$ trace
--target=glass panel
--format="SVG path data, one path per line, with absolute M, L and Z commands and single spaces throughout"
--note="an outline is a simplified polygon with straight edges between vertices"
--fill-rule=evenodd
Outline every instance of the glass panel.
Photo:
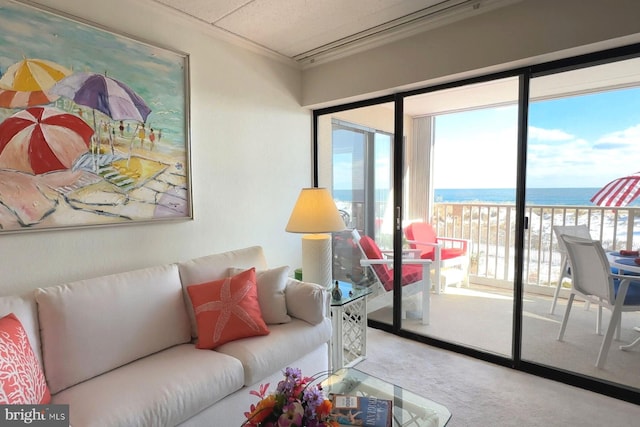
M 493 82 L 477 84 L 407 97 L 404 104 L 406 145 L 404 172 L 405 207 L 403 224 L 405 231 L 407 255 L 431 260 L 430 273 L 431 286 L 429 314 L 423 319 L 418 310 L 424 301 L 422 292 L 413 297 L 413 306 L 418 308 L 416 315 L 408 311 L 401 327 L 423 335 L 506 356 L 511 357 L 514 268 L 515 199 L 517 151 L 517 107 L 518 79 L 512 78 Z M 409 267 L 419 270 L 422 266 L 405 261 Z
M 638 146 L 640 99 L 640 60 L 633 59 L 545 76 L 532 79 L 528 137 L 526 211 L 530 225 L 526 233 L 524 277 L 527 292 L 524 299 L 522 359 L 640 389 L 640 377 L 629 372 L 638 372 L 640 365 L 637 351 L 621 351 L 619 346 L 633 342 L 639 337 L 640 316 L 638 312 L 623 313 L 619 340 L 614 338 L 603 370 L 595 367 L 603 336 L 596 333 L 597 306 L 579 300 L 573 303 L 563 340 L 557 339 L 572 287 L 571 270 L 565 263 L 567 259 L 559 243 L 553 227 L 570 226 L 561 232 L 569 234 L 583 234 L 599 241 L 606 251 L 640 248 L 640 203 L 637 199 L 624 207 L 600 206 L 590 200 L 606 183 L 619 177 L 637 172 L 640 161 Z M 601 333 L 606 332 L 612 311 L 604 309 Z
M 375 239 L 383 247 L 391 249 L 393 245 L 393 202 L 392 171 L 392 134 L 376 132 L 374 135 L 374 148 L 373 152 L 374 170 L 374 204 L 376 211 L 374 215 L 376 220 L 374 229 Z
M 334 276 L 337 280 L 367 286 L 372 290 L 368 298 L 370 309 L 383 308 L 391 312 L 392 294 L 383 287 L 384 274 L 393 268 L 391 264 L 362 265 L 363 252 L 357 243 L 357 237 L 364 236 L 376 247 L 385 252 L 392 249 L 393 195 L 392 168 L 393 104 L 382 104 L 323 115 L 318 119 L 319 186 L 331 188 L 338 208 L 342 213 L 348 229 L 340 233 L 334 233 Z M 374 267 L 382 276 L 374 274 Z
M 333 172 L 332 183 L 334 199 L 339 203 L 339 208 L 348 222 L 347 226 L 358 223 L 364 230 L 365 179 L 365 151 L 367 143 L 367 134 L 361 130 L 334 124 L 332 131 L 332 148 Z

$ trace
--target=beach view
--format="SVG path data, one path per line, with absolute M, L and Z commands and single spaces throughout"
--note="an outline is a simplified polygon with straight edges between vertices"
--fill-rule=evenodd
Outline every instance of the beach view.
M 608 256 L 602 263 L 590 262 L 601 273 L 625 270 L 614 261 L 640 248 L 640 149 L 640 73 L 640 58 L 612 54 L 607 62 L 577 57 L 574 63 L 544 64 L 535 70 L 529 68 L 447 82 L 430 81 L 422 88 L 324 111 L 317 119 L 319 185 L 330 187 L 349 228 L 369 237 L 381 250 L 381 254 L 363 252 L 347 230 L 334 236 L 334 270 L 343 280 L 377 286 L 378 294 L 388 296 L 388 306 L 368 314 L 370 324 L 398 331 L 416 340 L 492 361 L 534 369 L 549 374 L 611 384 L 639 389 L 638 375 L 627 375 L 638 368 L 638 341 L 639 313 L 622 313 L 620 323 L 605 304 L 584 304 L 584 296 L 571 297 L 577 280 L 559 243 L 559 235 L 575 233 L 599 242 Z M 425 262 L 415 262 L 408 224 L 419 223 L 424 241 L 441 248 L 440 262 L 423 251 L 432 261 L 426 292 L 430 292 L 428 304 L 412 295 L 417 278 L 409 273 Z M 393 280 L 393 300 L 388 294 L 389 280 L 379 278 L 362 258 L 388 258 L 392 252 L 393 262 L 384 261 Z M 594 325 L 616 330 L 604 369 L 595 362 L 605 341 Z M 583 281 L 611 296 L 617 287 L 605 280 Z M 564 336 L 558 334 L 566 317 Z M 425 326 L 425 310 L 430 317 Z

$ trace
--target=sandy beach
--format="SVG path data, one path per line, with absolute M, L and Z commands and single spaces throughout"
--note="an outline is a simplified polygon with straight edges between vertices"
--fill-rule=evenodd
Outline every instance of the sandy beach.
M 156 141 L 151 151 L 151 142 L 147 138 L 141 146 L 139 138 L 123 137 L 117 135 L 112 142 L 104 137 L 99 147 L 100 156 L 87 152 L 83 158 L 85 165 L 77 170 L 61 170 L 38 175 L 7 169 L 0 169 L 0 227 L 4 231 L 72 226 L 98 225 L 176 217 L 186 217 L 190 216 L 187 154 L 166 141 Z

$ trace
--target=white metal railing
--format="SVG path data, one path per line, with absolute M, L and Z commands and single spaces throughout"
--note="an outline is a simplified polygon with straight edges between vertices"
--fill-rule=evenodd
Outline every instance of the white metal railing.
M 524 250 L 523 281 L 527 291 L 549 293 L 556 284 L 560 274 L 561 256 L 557 247 L 557 241 L 552 231 L 555 225 L 585 225 L 589 228 L 592 238 L 601 241 L 606 250 L 640 249 L 640 207 L 622 208 L 605 208 L 594 206 L 526 205 L 525 214 L 528 219 L 528 227 L 525 231 Z M 514 282 L 515 270 L 515 249 L 516 213 L 514 204 L 464 203 L 435 203 L 432 221 L 438 236 L 470 239 L 470 281 L 474 283 L 511 288 Z M 364 211 L 361 203 L 342 203 L 341 207 L 348 217 L 348 227 L 362 230 L 364 226 Z M 339 271 L 349 265 L 348 272 L 350 280 L 357 280 L 359 273 L 352 271 L 359 268 L 358 263 L 351 259 L 360 255 L 351 253 L 351 247 L 347 246 L 347 252 L 339 256 L 335 270 Z M 391 236 L 376 230 L 376 241 L 381 247 L 391 248 Z M 341 253 L 339 245 L 333 250 Z
M 528 220 L 528 227 L 525 231 L 523 279 L 525 285 L 540 286 L 555 285 L 559 277 L 561 258 L 552 230 L 555 225 L 587 225 L 593 238 L 601 241 L 606 250 L 634 249 L 640 247 L 640 208 L 607 208 L 588 206 L 565 206 L 527 205 L 524 212 Z M 516 217 L 515 205 L 505 204 L 463 203 L 435 203 L 432 221 L 438 236 L 463 238 L 471 240 L 470 257 L 471 261 L 470 272 L 472 281 L 480 283 L 487 282 L 493 284 L 499 282 L 513 284 L 514 272 Z

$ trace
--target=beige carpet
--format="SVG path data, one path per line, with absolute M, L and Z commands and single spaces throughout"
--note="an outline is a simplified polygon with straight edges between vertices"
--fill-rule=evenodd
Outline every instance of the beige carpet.
M 445 405 L 453 415 L 448 427 L 516 426 L 520 427 L 579 426 L 632 426 L 640 424 L 640 406 L 482 361 L 401 338 L 379 330 L 368 328 L 367 341 L 367 358 L 355 367 L 359 369 Z
M 596 307 L 585 310 L 583 303 L 575 303 L 563 342 L 556 341 L 567 300 L 560 299 L 554 315 L 548 314 L 552 298 L 529 295 L 524 297 L 522 359 L 615 383 L 640 389 L 640 346 L 628 351 L 619 351 L 619 345 L 627 344 L 640 336 L 634 327 L 640 325 L 640 312 L 623 313 L 621 340 L 613 342 L 604 369 L 595 368 L 595 364 L 603 337 L 595 333 Z M 513 298 L 502 291 L 487 287 L 475 286 L 470 289 L 450 287 L 445 294 L 431 294 L 431 313 L 429 325 L 422 325 L 419 319 L 408 319 L 403 322 L 403 328 L 421 334 L 511 358 Z M 369 314 L 368 318 L 391 324 L 392 310 L 385 308 Z M 603 328 L 608 326 L 610 315 L 609 310 L 604 310 Z

